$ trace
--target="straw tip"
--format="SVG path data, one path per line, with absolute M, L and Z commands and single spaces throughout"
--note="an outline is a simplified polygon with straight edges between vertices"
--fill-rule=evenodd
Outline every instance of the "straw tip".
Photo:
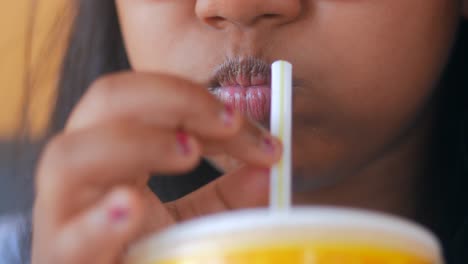
M 279 60 L 275 61 L 272 65 L 273 67 L 282 65 L 285 66 L 285 65 L 287 66 L 291 66 L 293 65 L 289 62 L 285 60 Z

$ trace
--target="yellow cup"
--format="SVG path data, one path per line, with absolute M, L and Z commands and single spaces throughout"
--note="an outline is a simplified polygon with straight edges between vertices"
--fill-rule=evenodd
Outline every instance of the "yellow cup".
M 149 237 L 131 248 L 124 262 L 126 264 L 271 264 L 401 264 L 442 264 L 440 245 L 435 237 L 421 226 L 396 217 L 366 211 L 324 207 L 292 208 L 288 213 L 274 212 L 265 209 L 247 210 L 210 216 L 180 224 L 160 234 Z

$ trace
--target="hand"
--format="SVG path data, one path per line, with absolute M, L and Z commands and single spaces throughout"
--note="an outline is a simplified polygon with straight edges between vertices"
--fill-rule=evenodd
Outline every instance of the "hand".
M 281 154 L 281 144 L 267 132 L 216 100 L 205 88 L 184 80 L 165 75 L 126 72 L 103 77 L 92 85 L 72 114 L 64 131 L 49 142 L 41 158 L 37 173 L 37 196 L 34 209 L 34 230 L 32 264 L 44 264 L 65 263 L 69 264 L 94 263 L 106 264 L 117 263 L 127 246 L 144 234 L 161 230 L 181 220 L 231 209 L 266 205 L 268 198 L 268 168 L 278 160 Z M 181 173 L 189 171 L 195 167 L 203 155 L 224 153 L 242 161 L 247 166 L 228 174 L 189 195 L 174 202 L 164 204 L 146 187 L 150 173 Z

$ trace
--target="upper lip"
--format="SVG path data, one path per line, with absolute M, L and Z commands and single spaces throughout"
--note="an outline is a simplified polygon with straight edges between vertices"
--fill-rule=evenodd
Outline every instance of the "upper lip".
M 261 59 L 254 57 L 249 57 L 247 58 L 239 58 L 229 59 L 215 68 L 213 77 L 210 83 L 210 89 L 216 89 L 222 87 L 230 87 L 234 86 L 239 87 L 264 86 L 270 86 L 271 68 L 270 64 Z

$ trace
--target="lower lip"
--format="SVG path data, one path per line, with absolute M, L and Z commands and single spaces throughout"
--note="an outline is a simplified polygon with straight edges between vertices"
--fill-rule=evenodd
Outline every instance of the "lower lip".
M 249 87 L 222 87 L 216 88 L 212 93 L 219 98 L 224 103 L 231 106 L 250 118 L 260 122 L 268 122 L 270 110 L 271 100 L 271 90 L 269 86 L 253 86 Z

